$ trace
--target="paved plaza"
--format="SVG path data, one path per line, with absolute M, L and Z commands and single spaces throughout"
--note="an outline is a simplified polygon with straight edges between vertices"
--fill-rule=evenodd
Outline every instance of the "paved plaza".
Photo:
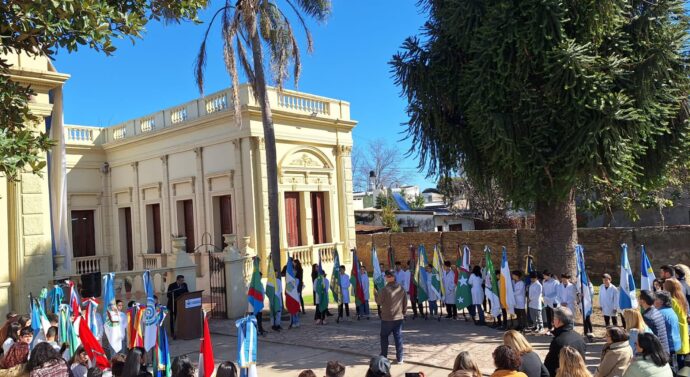
M 330 317 L 326 326 L 313 325 L 313 310 L 302 316 L 302 326 L 297 329 L 287 329 L 288 322 L 283 322 L 285 329 L 280 332 L 271 331 L 267 321 L 263 326 L 270 331 L 259 339 L 258 358 L 259 376 L 297 376 L 302 369 L 313 369 L 318 376 L 323 376 L 327 360 L 339 360 L 347 366 L 347 376 L 364 376 L 369 359 L 379 353 L 379 331 L 380 321 L 375 316 L 369 320 L 343 322 L 336 324 L 335 317 Z M 424 371 L 426 376 L 437 377 L 448 376 L 455 357 L 460 351 L 469 351 L 477 361 L 483 373 L 487 375 L 493 373 L 492 350 L 502 342 L 502 332 L 483 326 L 476 326 L 471 322 L 447 320 L 412 320 L 408 318 L 404 325 L 403 335 L 405 346 L 405 364 L 401 366 L 393 365 L 393 376 L 401 376 L 405 372 Z M 234 361 L 236 357 L 236 329 L 232 320 L 213 320 L 210 324 L 214 346 L 214 352 L 217 363 L 229 359 Z M 188 354 L 194 361 L 198 356 L 199 340 L 171 342 L 173 356 Z M 546 356 L 551 336 L 528 336 L 529 340 L 542 359 Z M 599 340 L 588 345 L 587 362 L 591 370 L 598 365 L 602 344 Z M 388 357 L 394 358 L 393 337 Z M 337 313 L 336 307 L 331 306 L 331 312 Z M 601 330 L 595 320 L 595 329 Z

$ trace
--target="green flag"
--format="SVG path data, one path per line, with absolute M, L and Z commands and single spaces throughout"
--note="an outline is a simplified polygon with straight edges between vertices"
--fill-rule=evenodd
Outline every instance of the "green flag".
M 485 292 L 486 296 L 491 302 L 491 313 L 494 318 L 501 314 L 501 310 L 500 299 L 498 285 L 497 281 L 494 267 L 490 255 L 490 248 L 487 246 L 485 246 L 485 258 L 486 262 L 485 281 Z
M 417 292 L 417 301 L 420 302 L 428 301 L 427 282 L 427 273 L 425 267 L 427 264 L 426 252 L 424 246 L 420 245 L 418 249 L 418 255 L 417 262 L 415 266 L 415 281 Z
M 328 292 L 326 288 L 324 279 L 323 275 L 319 275 L 319 276 L 316 280 L 315 285 L 315 289 L 316 293 L 319 297 L 319 302 L 318 307 L 321 312 L 327 311 L 328 305 Z
M 470 249 L 466 245 L 463 249 L 462 261 L 459 269 L 458 270 L 458 281 L 456 289 L 456 297 L 455 297 L 457 308 L 462 309 L 469 307 L 472 303 L 471 287 L 468 283 L 470 271 Z M 460 262 L 459 258 L 458 262 Z
M 330 288 L 334 298 L 335 302 L 340 303 L 342 299 L 341 295 L 342 291 L 341 286 L 340 264 L 338 252 L 337 250 L 334 250 L 335 255 L 334 256 L 334 264 L 330 282 Z M 344 292 L 344 294 L 349 294 L 349 292 Z

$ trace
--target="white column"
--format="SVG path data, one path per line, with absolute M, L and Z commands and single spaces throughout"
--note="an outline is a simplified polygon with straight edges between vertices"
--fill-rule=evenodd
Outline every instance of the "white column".
M 132 195 L 132 237 L 132 242 L 134 247 L 133 254 L 133 266 L 136 271 L 143 268 L 140 254 L 147 252 L 144 237 L 147 233 L 145 217 L 145 208 L 141 209 L 142 205 L 140 198 L 141 194 L 140 191 L 138 171 L 138 162 L 133 162 L 131 165 L 134 177 L 134 189 Z
M 162 197 L 161 204 L 162 232 L 161 236 L 162 248 L 161 253 L 171 253 L 170 246 L 171 248 L 171 242 L 170 235 L 172 234 L 171 223 L 172 212 L 170 198 L 170 182 L 169 177 L 168 154 L 160 157 L 162 163 L 163 171 Z

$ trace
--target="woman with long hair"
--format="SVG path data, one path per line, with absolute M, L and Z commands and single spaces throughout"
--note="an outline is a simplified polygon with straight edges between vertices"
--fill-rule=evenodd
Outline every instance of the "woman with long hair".
M 527 377 L 527 375 L 517 370 L 520 368 L 521 362 L 519 353 L 510 347 L 505 345 L 501 345 L 494 350 L 492 354 L 493 359 L 496 369 L 490 377 Z
M 564 346 L 559 353 L 559 367 L 557 370 L 555 377 L 592 377 L 591 373 L 588 370 L 583 358 L 575 348 L 568 346 Z
M 632 350 L 634 357 L 637 353 L 637 349 L 636 345 L 639 334 L 646 333 L 652 333 L 652 331 L 646 324 L 640 311 L 633 309 L 625 309 L 623 312 L 623 316 L 625 328 L 627 330 L 629 338 L 629 344 Z
M 88 368 L 89 358 L 83 346 L 79 346 L 68 362 L 71 372 L 74 377 L 86 377 L 88 372 Z
M 144 365 L 146 358 L 146 353 L 144 349 L 138 347 L 136 348 L 132 348 L 127 355 L 123 369 L 122 373 L 122 377 L 143 377 L 147 375 L 150 376 L 151 374 L 147 372 Z
M 172 377 L 194 377 L 196 374 L 196 369 L 187 355 L 183 355 L 174 358 L 171 367 L 171 373 Z
M 220 364 L 219 365 L 216 372 L 215 376 L 218 377 L 237 377 L 239 376 L 238 371 L 236 366 L 233 362 L 229 361 L 227 361 Z
M 625 330 L 619 327 L 608 327 L 606 330 L 606 343 L 602 351 L 601 362 L 594 376 L 597 377 L 612 377 L 621 376 L 625 371 L 633 359 L 633 354 L 628 341 L 629 337 Z
M 663 285 L 664 289 L 670 293 L 672 302 L 672 308 L 678 319 L 681 342 L 680 350 L 676 351 L 677 364 L 681 369 L 685 364 L 685 360 L 690 351 L 690 342 L 688 330 L 688 323 L 687 319 L 688 315 L 687 310 L 688 304 L 681 283 L 675 279 L 666 279 Z
M 673 372 L 669 364 L 669 356 L 664 350 L 659 340 L 654 334 L 648 333 L 643 333 L 638 335 L 637 350 L 638 356 L 634 362 L 630 365 L 623 375 L 623 377 L 673 377 Z
M 477 364 L 471 357 L 470 353 L 466 351 L 462 351 L 456 356 L 453 367 L 453 371 L 449 375 L 449 377 L 482 377 L 482 374 Z
M 9 350 L 15 342 L 17 342 L 19 337 L 19 333 L 22 327 L 18 320 L 9 324 L 8 328 L 7 337 L 2 345 L 3 354 L 7 354 Z
M 533 350 L 532 346 L 520 332 L 513 330 L 509 330 L 504 333 L 503 340 L 504 345 L 508 346 L 514 350 L 519 354 L 521 360 L 521 364 L 518 370 L 525 373 L 529 377 L 549 377 L 549 372 L 537 354 Z
M 42 342 L 37 344 L 30 353 L 30 357 L 25 367 L 30 376 L 31 377 L 69 377 L 69 371 L 66 363 L 59 353 L 55 350 L 53 346 L 46 342 Z

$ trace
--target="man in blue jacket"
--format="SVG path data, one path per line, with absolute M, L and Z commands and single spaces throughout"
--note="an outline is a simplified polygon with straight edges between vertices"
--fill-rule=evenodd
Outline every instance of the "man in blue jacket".
M 659 311 L 655 308 L 654 303 L 655 301 L 654 294 L 647 290 L 641 290 L 639 296 L 639 302 L 642 309 L 643 318 L 645 323 L 658 338 L 665 352 L 669 353 L 669 340 L 667 334 L 664 318 Z

